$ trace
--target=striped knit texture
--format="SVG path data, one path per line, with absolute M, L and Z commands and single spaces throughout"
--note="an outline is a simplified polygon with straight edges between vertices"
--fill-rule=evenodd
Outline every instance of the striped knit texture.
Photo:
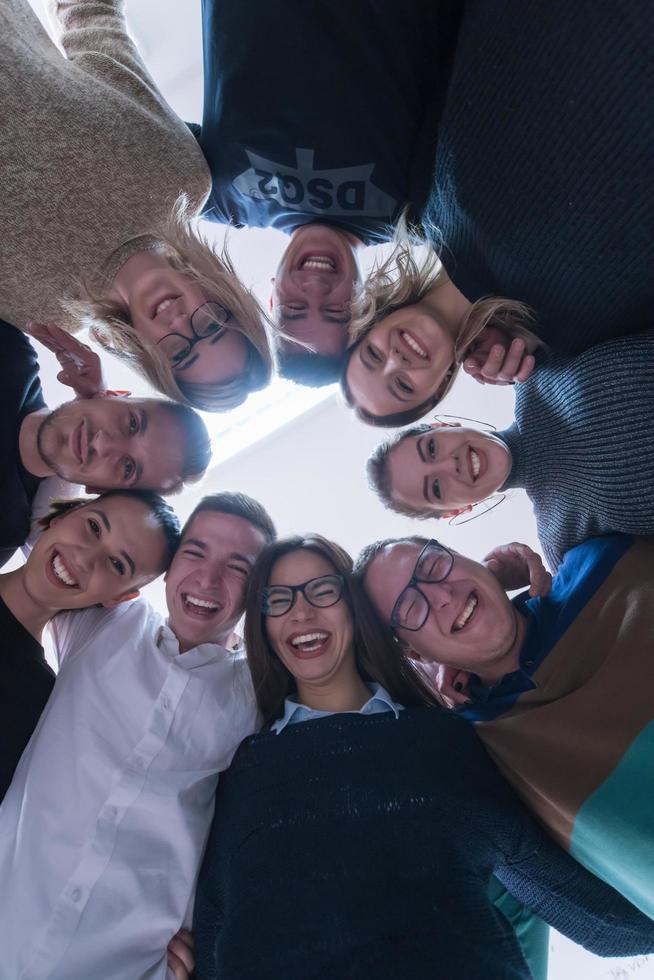
M 654 330 L 603 343 L 577 356 L 549 355 L 526 383 L 516 386 L 515 426 L 497 435 L 510 447 L 514 463 L 506 487 L 524 487 L 533 504 L 539 538 L 550 567 L 555 571 L 566 551 L 592 536 L 613 532 L 641 535 L 654 535 L 654 440 L 651 433 L 654 419 Z
M 654 97 L 651 45 L 654 34 L 654 6 L 642 0 L 625 0 L 617 6 L 607 0 L 478 0 L 465 6 L 451 81 L 439 130 L 433 190 L 425 216 L 442 233 L 444 261 L 455 283 L 471 301 L 493 293 L 529 303 L 536 315 L 535 329 L 552 348 L 574 354 L 607 338 L 651 326 L 654 301 L 654 187 L 651 178 L 654 144 L 651 108 Z

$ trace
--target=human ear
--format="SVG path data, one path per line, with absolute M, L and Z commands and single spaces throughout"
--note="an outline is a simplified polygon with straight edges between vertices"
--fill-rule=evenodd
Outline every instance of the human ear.
M 102 604 L 105 608 L 110 609 L 115 608 L 124 602 L 138 598 L 141 592 L 137 591 L 130 592 L 104 602 Z

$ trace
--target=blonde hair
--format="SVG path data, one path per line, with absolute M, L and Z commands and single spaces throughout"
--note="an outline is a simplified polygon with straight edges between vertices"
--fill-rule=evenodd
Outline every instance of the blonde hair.
M 407 424 L 421 418 L 447 395 L 457 378 L 461 364 L 469 352 L 472 344 L 487 326 L 497 327 L 508 332 L 512 336 L 526 336 L 529 332 L 526 326 L 533 318 L 530 309 L 521 302 L 498 297 L 484 297 L 473 303 L 461 324 L 455 344 L 453 365 L 439 388 L 428 400 L 413 408 L 383 416 L 375 416 L 354 403 L 346 378 L 350 358 L 375 324 L 396 310 L 419 303 L 432 290 L 448 282 L 449 277 L 435 249 L 430 245 L 415 238 L 407 229 L 406 221 L 403 217 L 398 223 L 393 251 L 384 261 L 374 267 L 353 298 L 352 307 L 352 319 L 349 330 L 350 343 L 341 377 L 341 389 L 347 403 L 362 421 L 375 426 L 390 426 Z
M 240 405 L 250 392 L 262 388 L 270 382 L 274 365 L 272 348 L 267 329 L 267 318 L 253 294 L 239 281 L 225 246 L 218 255 L 204 236 L 193 225 L 193 214 L 185 196 L 179 198 L 162 231 L 150 232 L 153 242 L 151 247 L 164 253 L 173 268 L 189 276 L 204 289 L 208 297 L 226 307 L 237 321 L 248 343 L 248 357 L 244 371 L 239 377 L 223 383 L 194 383 L 177 381 L 167 357 L 155 345 L 148 342 L 132 327 L 129 312 L 122 303 L 108 299 L 106 295 L 84 282 L 80 287 L 81 299 L 65 301 L 64 307 L 76 327 L 88 327 L 93 338 L 105 349 L 130 364 L 158 391 L 177 401 L 210 412 L 225 411 Z

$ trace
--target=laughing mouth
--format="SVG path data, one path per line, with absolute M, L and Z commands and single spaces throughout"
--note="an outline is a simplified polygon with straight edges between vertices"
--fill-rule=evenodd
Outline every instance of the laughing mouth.
M 192 615 L 208 618 L 217 613 L 221 608 L 218 603 L 187 593 L 182 593 L 182 600 L 184 609 Z
M 156 318 L 160 314 L 170 307 L 180 296 L 175 295 L 171 295 L 166 297 L 157 304 L 153 311 L 152 318 Z
M 407 331 L 400 331 L 400 337 L 409 348 L 423 360 L 428 359 L 428 354 L 413 337 Z
M 321 631 L 316 631 L 311 633 L 295 635 L 289 642 L 293 648 L 305 653 L 316 652 L 329 638 L 329 634 Z
M 332 259 L 327 256 L 321 255 L 310 255 L 301 261 L 299 268 L 302 271 L 313 270 L 311 271 L 336 272 L 336 264 Z
M 474 449 L 470 448 L 469 451 L 469 455 L 470 465 L 473 481 L 476 481 L 479 475 L 481 463 L 478 453 Z
M 51 559 L 50 564 L 53 574 L 57 581 L 68 588 L 79 588 L 79 582 L 73 577 L 59 552 L 55 551 Z
M 451 632 L 457 632 L 463 629 L 469 622 L 475 613 L 478 603 L 478 597 L 475 592 L 471 592 L 463 610 L 454 622 L 451 629 Z

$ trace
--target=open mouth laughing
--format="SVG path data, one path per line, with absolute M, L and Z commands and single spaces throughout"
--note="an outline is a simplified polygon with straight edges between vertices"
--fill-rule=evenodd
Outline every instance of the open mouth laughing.
M 476 592 L 472 591 L 469 595 L 464 607 L 460 614 L 454 621 L 451 628 L 451 632 L 459 632 L 465 628 L 470 623 L 474 616 L 478 605 L 479 599 Z
M 212 600 L 188 593 L 182 593 L 182 604 L 185 612 L 193 617 L 201 619 L 209 619 L 221 610 L 220 604 Z
M 429 360 L 429 354 L 421 345 L 412 334 L 404 330 L 399 330 L 400 337 L 404 344 L 415 354 L 422 360 Z
M 63 588 L 74 589 L 79 589 L 79 583 L 72 573 L 60 552 L 55 550 L 49 562 L 50 578 L 59 586 Z
M 300 262 L 298 268 L 302 271 L 315 271 L 329 273 L 333 273 L 337 271 L 337 267 L 336 263 L 331 257 L 321 254 L 310 254 L 303 257 Z
M 155 319 L 162 314 L 180 298 L 178 294 L 167 294 L 167 295 L 155 303 L 151 310 L 151 319 Z
M 296 657 L 305 658 L 319 656 L 324 652 L 331 638 L 331 633 L 320 630 L 315 630 L 311 632 L 295 633 L 288 638 L 287 643 Z

